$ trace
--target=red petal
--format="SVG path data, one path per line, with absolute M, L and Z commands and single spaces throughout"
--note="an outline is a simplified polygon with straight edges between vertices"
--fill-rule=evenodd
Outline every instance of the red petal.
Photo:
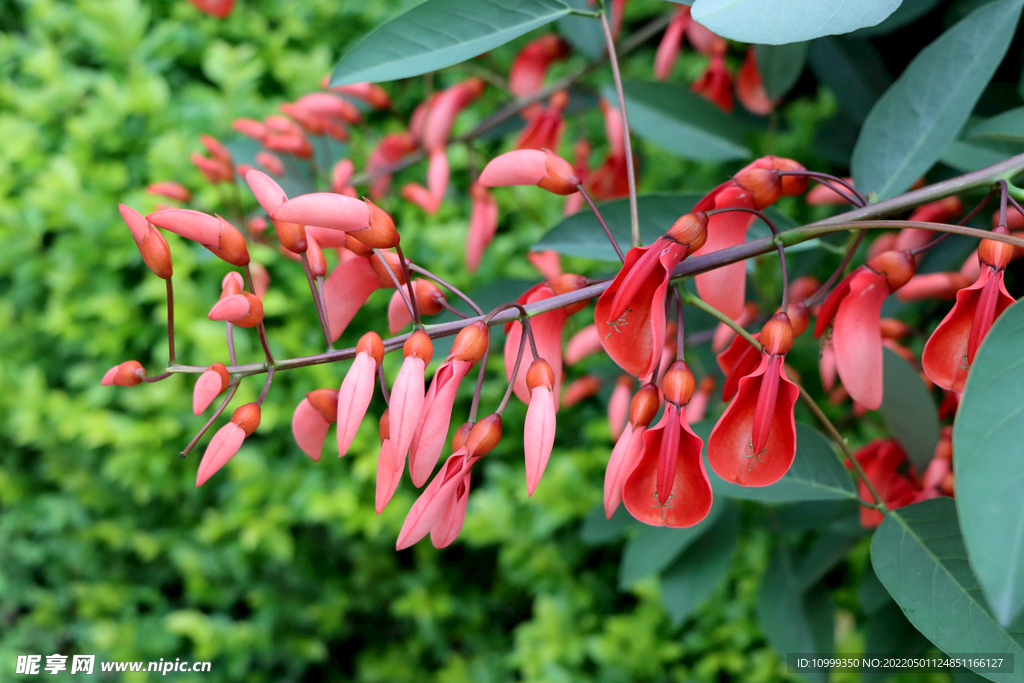
M 463 526 L 466 514 L 471 477 L 468 472 L 463 478 L 442 514 L 430 532 L 432 545 L 438 549 L 446 547 L 456 539 Z
M 439 367 L 424 399 L 422 414 L 412 440 L 409 456 L 410 472 L 413 483 L 416 487 L 421 487 L 428 479 L 443 449 L 450 426 L 452 411 L 460 383 L 474 364 L 468 361 L 448 360 Z
M 376 361 L 367 353 L 358 353 L 340 387 L 338 396 L 337 437 L 340 457 L 347 453 L 370 404 L 376 380 Z
M 447 507 L 450 500 L 457 490 L 469 468 L 464 449 L 450 456 L 434 478 L 414 503 L 406 518 L 396 543 L 396 549 L 401 550 L 414 544 L 427 535 L 439 520 Z
M 538 386 L 532 390 L 524 426 L 524 445 L 528 496 L 532 496 L 544 472 L 552 451 L 556 421 L 553 394 L 546 387 Z
M 379 288 L 380 280 L 370 265 L 368 259 L 360 257 L 348 260 L 340 264 L 333 270 L 324 283 L 324 298 L 332 340 L 337 340 L 373 291 Z
M 390 439 L 386 439 L 382 442 L 379 456 L 376 482 L 375 509 L 379 516 L 393 496 L 399 483 L 405 462 L 404 458 L 396 459 L 394 450 Z
M 633 424 L 628 424 L 617 441 L 607 465 L 604 483 L 604 506 L 607 518 L 611 518 L 622 499 L 624 482 L 632 471 L 643 450 L 643 436 L 647 428 L 642 426 L 634 430 Z
M 864 269 L 850 282 L 850 292 L 839 305 L 835 319 L 832 339 L 835 352 L 837 371 L 843 385 L 854 400 L 870 409 L 878 409 L 882 400 L 882 352 L 880 322 L 880 313 L 883 302 L 890 292 L 884 275 Z
M 229 422 L 220 428 L 209 443 L 198 468 L 196 486 L 200 486 L 204 483 L 235 455 L 240 448 L 245 438 L 245 431 L 235 423 Z
M 698 293 L 701 299 L 723 312 L 732 319 L 737 319 L 743 314 L 745 295 L 746 263 L 741 261 L 695 276 Z M 707 241 L 699 251 L 705 254 L 737 245 L 745 240 L 747 231 L 756 219 L 754 215 L 744 212 L 728 212 L 710 216 L 708 220 Z M 715 209 L 735 206 L 753 208 L 751 195 L 734 184 L 721 190 L 715 197 Z
M 555 383 L 553 393 L 556 399 L 561 395 L 562 375 L 562 332 L 567 316 L 563 308 L 533 316 L 530 320 L 540 357 L 547 361 L 554 373 Z M 522 325 L 517 321 L 510 325 L 506 333 L 504 356 L 507 376 L 511 381 L 511 374 L 514 367 L 522 332 Z M 529 404 L 530 394 L 525 379 L 532 355 L 527 339 L 523 360 L 520 365 L 519 373 L 515 379 L 514 394 L 525 404 Z M 547 283 L 542 283 L 530 289 L 517 300 L 520 304 L 532 303 L 546 299 L 554 295 Z
M 478 182 L 486 187 L 525 185 L 536 185 L 547 175 L 546 156 L 541 150 L 515 150 L 501 155 L 491 160 L 486 166 L 480 175 Z
M 287 196 L 281 187 L 267 175 L 257 170 L 250 170 L 245 175 L 246 182 L 263 209 L 270 215 L 287 200 Z

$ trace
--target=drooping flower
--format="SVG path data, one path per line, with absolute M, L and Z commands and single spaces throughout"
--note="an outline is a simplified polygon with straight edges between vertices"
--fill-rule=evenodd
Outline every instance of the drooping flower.
M 515 98 L 521 100 L 533 95 L 542 89 L 547 72 L 552 62 L 563 59 L 569 54 L 568 45 L 556 34 L 547 34 L 526 44 L 515 57 L 509 72 L 509 90 Z
M 854 456 L 862 466 L 868 478 L 881 498 L 884 505 L 889 509 L 902 507 L 934 495 L 923 491 L 909 472 L 905 473 L 899 470 L 907 463 L 907 456 L 896 439 L 877 439 L 856 452 Z M 883 521 L 883 514 L 877 510 L 860 507 L 860 524 L 867 529 L 876 527 Z M 862 481 L 858 481 L 859 494 L 864 501 L 873 502 L 873 498 L 866 484 Z
M 562 330 L 569 314 L 566 308 L 560 308 L 531 317 L 530 322 L 539 355 L 551 365 L 555 379 L 554 392 L 556 397 L 560 396 L 562 380 Z M 529 403 L 530 393 L 526 381 L 528 369 L 526 363 L 521 363 L 518 374 L 513 378 L 512 374 L 522 338 L 523 326 L 519 321 L 514 321 L 505 327 L 506 338 L 504 349 L 504 357 L 507 377 L 513 384 L 513 391 L 518 398 L 525 403 Z M 532 287 L 517 299 L 517 303 L 523 305 L 544 300 L 557 294 L 548 281 Z
M 211 309 L 208 315 L 209 320 L 213 320 L 229 322 L 239 327 L 246 328 L 255 327 L 263 321 L 264 312 L 262 302 L 257 296 L 247 291 L 243 291 L 238 294 L 233 294 L 219 300 Z
M 685 419 L 685 406 L 692 396 L 695 386 L 695 379 L 685 363 L 680 360 L 672 364 L 662 384 L 666 403 L 662 418 L 656 426 L 645 431 L 643 452 L 624 482 L 622 499 L 627 509 L 637 520 L 654 526 L 685 527 L 693 526 L 705 518 L 710 510 L 712 502 L 712 491 L 702 458 L 703 441 L 693 433 Z
M 487 247 L 493 239 L 498 227 L 498 209 L 497 204 L 490 192 L 481 184 L 474 182 L 470 187 L 470 194 L 472 201 L 472 205 L 466 240 L 466 250 L 465 255 L 467 268 L 472 274 L 477 271 L 484 252 Z
M 195 415 L 201 414 L 211 403 L 215 398 L 226 390 L 230 382 L 230 374 L 222 363 L 216 362 L 201 374 L 194 387 L 193 402 L 193 410 Z
M 166 280 L 172 276 L 173 270 L 169 246 L 160 231 L 133 209 L 123 204 L 119 204 L 120 213 L 128 226 L 145 264 L 155 274 L 159 277 Z
M 717 356 L 717 361 L 725 377 L 723 384 L 722 399 L 727 402 L 736 394 L 740 380 L 754 372 L 758 367 L 761 361 L 761 350 L 748 342 L 744 337 L 736 335 L 730 345 Z M 807 328 L 809 321 L 809 313 L 805 305 L 801 302 L 791 303 L 787 308 L 787 312 L 793 332 L 794 338 L 800 336 Z M 760 333 L 753 335 L 755 339 L 759 339 Z
M 556 399 L 554 393 L 554 374 L 549 364 L 541 358 L 533 361 L 527 373 L 527 386 L 530 392 L 530 400 L 524 424 L 524 446 L 526 479 L 528 496 L 532 496 L 546 468 L 554 442 L 556 419 Z
M 390 437 L 393 446 L 395 459 L 404 463 L 422 416 L 425 396 L 425 370 L 433 355 L 433 345 L 428 335 L 421 330 L 416 330 L 406 341 L 403 347 L 404 361 L 393 385 L 389 409 Z
M 229 422 L 219 429 L 209 443 L 198 468 L 196 484 L 197 488 L 203 484 L 237 453 L 245 439 L 255 431 L 260 422 L 261 410 L 258 403 L 249 403 L 236 408 Z
M 613 360 L 628 373 L 641 378 L 649 376 L 660 358 L 665 341 L 665 299 L 673 270 L 684 258 L 701 247 L 707 238 L 708 218 L 702 213 L 681 216 L 666 234 L 647 247 L 635 247 L 627 253 L 625 262 L 611 284 L 598 299 L 595 311 L 595 323 L 599 331 L 603 331 L 602 342 L 606 351 Z
M 691 21 L 690 7 L 686 5 L 681 5 L 676 8 L 672 18 L 665 31 L 657 49 L 654 62 L 654 76 L 656 80 L 666 80 L 671 74 L 677 60 L 686 28 Z
M 550 149 L 557 150 L 560 145 L 561 139 L 565 126 L 563 112 L 568 103 L 569 97 L 567 91 L 558 91 L 551 96 L 547 108 L 538 106 L 529 117 L 527 124 L 521 132 L 515 144 L 515 149 Z
M 661 403 L 660 393 L 655 385 L 647 383 L 633 396 L 630 406 L 629 421 L 618 438 L 607 465 L 604 483 L 604 506 L 606 517 L 610 519 L 622 500 L 623 484 L 633 469 L 643 450 L 644 445 L 643 437 L 647 427 L 656 415 Z
M 915 265 L 913 256 L 908 252 L 887 251 L 872 259 L 846 276 L 835 288 L 823 304 L 815 326 L 815 338 L 820 337 L 831 323 L 833 327 L 832 338 L 837 372 L 842 383 L 854 400 L 870 409 L 878 409 L 882 400 L 882 341 L 880 325 L 880 311 L 885 298 L 908 282 L 914 273 Z
M 382 362 L 385 351 L 382 340 L 376 332 L 371 331 L 364 334 L 356 346 L 357 353 L 349 370 L 339 389 L 335 417 L 338 423 L 337 438 L 340 458 L 346 454 L 362 422 L 372 398 L 378 365 Z
M 113 385 L 129 387 L 138 385 L 144 381 L 146 377 L 146 372 L 142 365 L 137 361 L 133 360 L 129 360 L 111 368 L 105 374 L 101 381 L 101 386 L 109 386 Z
M 767 486 L 777 481 L 787 472 L 793 461 L 796 448 L 794 408 L 800 389 L 787 377 L 784 367 L 785 355 L 790 350 L 794 334 L 788 315 L 780 311 L 765 325 L 760 334 L 761 362 L 754 371 L 739 381 L 735 396 L 713 429 L 708 441 L 708 460 L 713 470 L 725 480 L 745 486 Z
M 547 150 L 538 150 L 524 149 L 505 153 L 491 160 L 481 173 L 478 182 L 485 187 L 524 185 L 536 185 L 555 194 L 566 195 L 574 193 L 581 181 L 574 168 L 569 162 Z
M 307 393 L 306 397 L 298 404 L 292 418 L 292 434 L 297 444 L 304 453 L 316 462 L 320 460 L 325 439 L 331 424 L 336 421 L 338 410 L 338 390 L 324 388 Z
M 757 63 L 755 45 L 748 45 L 746 57 L 738 73 L 736 84 L 736 93 L 740 102 L 747 110 L 756 115 L 765 116 L 771 113 L 773 105 L 764 87 Z
M 725 63 L 724 54 L 725 50 L 723 49 L 713 54 L 704 73 L 691 85 L 691 90 L 701 95 L 713 103 L 725 112 L 731 113 L 733 108 L 732 84 L 731 75 Z
M 978 257 L 982 265 L 980 275 L 974 284 L 958 292 L 953 309 L 945 316 L 926 343 L 922 356 L 922 366 L 927 377 L 944 389 L 961 393 L 978 348 L 997 317 L 1015 301 L 1007 291 L 1004 282 L 1004 271 L 1013 253 L 1013 246 L 993 240 L 982 240 L 978 249 Z M 995 231 L 999 234 L 1008 234 L 1008 230 L 1003 226 Z

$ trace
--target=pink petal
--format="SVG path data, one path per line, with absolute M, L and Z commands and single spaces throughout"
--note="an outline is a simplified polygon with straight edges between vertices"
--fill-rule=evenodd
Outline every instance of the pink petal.
M 324 283 L 324 298 L 332 340 L 337 340 L 371 294 L 379 288 L 380 281 L 366 258 L 358 257 L 343 262 L 334 269 Z
M 441 516 L 430 531 L 432 545 L 436 548 L 440 549 L 448 546 L 457 538 L 463 526 L 466 514 L 471 478 L 471 474 L 467 473 L 453 495 Z
M 404 466 L 404 458 L 397 461 L 391 439 L 386 439 L 382 442 L 378 462 L 375 501 L 375 509 L 379 516 L 393 496 L 399 483 Z
M 598 352 L 602 349 L 601 336 L 595 324 L 589 324 L 572 336 L 566 346 L 564 354 L 564 361 L 566 365 L 573 365 L 586 357 Z
M 388 318 L 389 330 L 392 335 L 396 334 L 404 328 L 412 323 L 412 317 L 402 295 L 402 291 L 396 289 L 392 296 L 388 306 Z
M 345 232 L 312 226 L 306 226 L 306 233 L 308 237 L 313 237 L 321 248 L 344 248 L 347 240 Z
M 567 318 L 563 308 L 533 316 L 531 322 L 540 357 L 548 362 L 555 376 L 554 397 L 561 396 L 562 373 L 562 329 Z M 506 335 L 504 354 L 506 369 L 506 375 L 511 381 L 511 374 L 514 367 L 522 332 L 522 325 L 517 320 L 510 327 Z M 525 377 L 530 364 L 531 351 L 527 340 L 518 376 L 515 378 L 514 393 L 524 403 L 529 403 L 529 394 Z M 521 304 L 533 303 L 553 296 L 553 292 L 545 282 L 535 286 L 522 295 L 517 301 Z
M 609 520 L 621 502 L 623 485 L 626 478 L 631 472 L 643 449 L 643 435 L 647 428 L 641 427 L 635 431 L 632 424 L 628 423 L 616 443 L 611 454 L 606 470 L 604 485 L 604 504 L 606 515 Z
M 407 183 L 402 189 L 401 193 L 403 198 L 423 208 L 428 214 L 433 215 L 438 211 L 440 203 L 437 197 L 426 188 L 417 183 Z
M 409 456 L 410 472 L 413 484 L 419 488 L 427 481 L 443 449 L 450 426 L 452 412 L 459 385 L 474 364 L 468 361 L 448 360 L 440 366 L 425 396 L 422 415 L 412 441 Z
M 292 419 L 292 430 L 295 441 L 302 451 L 316 462 L 320 460 L 324 443 L 330 424 L 325 420 L 320 412 L 309 403 L 308 399 L 304 398 L 297 406 Z
M 745 295 L 746 263 L 741 261 L 695 276 L 698 293 L 703 300 L 723 312 L 732 319 L 737 319 L 743 314 Z M 728 212 L 711 216 L 708 221 L 707 241 L 699 251 L 705 254 L 740 244 L 745 240 L 747 231 L 756 219 L 754 215 L 743 212 Z M 733 185 L 722 190 L 715 198 L 715 208 L 738 206 L 753 208 L 750 194 Z
M 560 261 L 560 254 L 556 251 L 550 250 L 535 252 L 528 252 L 526 256 L 528 261 L 535 267 L 545 280 L 553 280 L 563 274 Z
M 480 175 L 478 182 L 486 187 L 525 185 L 535 185 L 547 176 L 546 155 L 541 150 L 517 150 L 500 155 L 489 162 Z
M 196 486 L 200 487 L 204 483 L 235 455 L 240 448 L 245 438 L 245 433 L 243 429 L 233 422 L 229 422 L 219 429 L 208 445 L 198 468 Z
M 884 275 L 865 270 L 851 281 L 849 293 L 839 305 L 835 318 L 832 337 L 838 375 L 844 386 L 852 398 L 870 409 L 876 409 L 881 405 L 883 389 L 880 313 L 884 301 L 890 292 Z
M 376 360 L 367 353 L 358 353 L 339 389 L 338 403 L 337 431 L 339 458 L 347 453 L 370 404 L 376 380 Z
M 115 383 L 113 381 L 121 365 L 115 365 L 106 372 L 101 381 L 101 386 L 111 386 Z
M 193 410 L 195 415 L 201 414 L 222 391 L 222 378 L 218 373 L 212 370 L 207 370 L 201 374 L 194 387 L 193 402 Z
M 422 415 L 424 402 L 424 382 L 425 364 L 422 359 L 410 356 L 405 358 L 392 389 L 389 413 L 390 435 L 396 458 L 405 459 Z
M 149 223 L 204 245 L 220 248 L 220 237 L 222 229 L 221 221 L 217 218 L 198 211 L 183 209 L 164 209 L 150 214 L 145 218 Z
M 139 244 L 148 236 L 148 222 L 143 216 L 133 209 L 123 204 L 119 204 L 119 210 L 123 219 L 128 226 L 136 243 Z
M 439 205 L 446 193 L 450 175 L 448 157 L 445 149 L 442 148 L 430 153 L 427 180 L 427 187 Z
M 239 294 L 228 296 L 218 301 L 211 309 L 208 315 L 209 320 L 226 321 L 232 321 L 240 319 L 248 315 L 250 311 L 250 304 L 248 300 L 245 296 Z
M 612 438 L 617 441 L 628 422 L 633 390 L 633 384 L 631 376 L 623 375 L 616 384 L 609 399 L 608 408 L 608 417 Z
M 268 215 L 272 213 L 289 199 L 281 187 L 267 175 L 257 170 L 250 170 L 245 175 L 245 179 L 260 205 Z
M 298 196 L 283 203 L 271 213 L 272 219 L 288 222 L 342 231 L 351 231 L 369 228 L 369 211 L 365 203 L 358 199 L 333 193 L 311 193 Z
M 527 491 L 531 498 L 545 470 L 552 450 L 556 427 L 555 409 L 552 394 L 546 387 L 538 386 L 532 390 L 524 426 L 524 445 L 526 468 Z
M 486 188 L 478 183 L 471 185 L 472 207 L 466 241 L 466 264 L 471 273 L 475 273 L 479 266 L 484 251 L 493 239 L 498 226 L 498 208 L 496 202 Z
M 426 536 L 439 520 L 447 507 L 450 500 L 463 480 L 464 473 L 468 473 L 467 458 L 463 449 L 448 458 L 437 474 L 415 502 L 409 512 L 397 539 L 396 549 L 401 550 L 414 544 Z

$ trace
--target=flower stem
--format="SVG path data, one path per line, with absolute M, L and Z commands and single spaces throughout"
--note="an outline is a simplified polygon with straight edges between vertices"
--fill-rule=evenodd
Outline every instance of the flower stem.
M 228 392 L 224 400 L 194 437 L 180 453 L 181 457 L 185 458 L 211 426 L 223 412 L 232 399 L 239 386 L 239 380 L 235 380 L 229 386 Z
M 585 189 L 583 185 L 579 184 L 577 188 L 591 209 L 604 231 L 617 255 L 621 262 L 624 262 L 625 257 L 615 238 L 613 236 L 605 220 L 590 195 Z
M 257 333 L 265 354 L 267 365 L 274 366 L 274 360 L 268 342 L 264 323 L 261 321 L 256 325 Z M 244 272 L 247 285 L 250 292 L 255 296 L 255 290 L 250 268 L 247 263 L 244 267 Z
M 451 284 L 423 267 L 410 263 L 409 266 L 410 270 L 430 279 L 453 293 L 461 299 L 475 311 L 478 316 L 482 316 L 484 311 L 468 296 Z M 456 313 L 458 312 L 453 309 L 449 309 Z
M 176 360 L 174 325 L 174 300 L 172 278 L 168 277 L 165 281 L 166 285 L 167 303 L 168 336 L 169 358 L 168 365 L 174 365 Z
M 641 246 L 637 200 L 636 184 L 632 150 L 627 111 L 622 82 L 611 29 L 606 12 L 601 11 L 601 21 L 605 36 L 609 59 L 622 119 L 630 208 L 631 232 L 631 243 L 634 247 Z
M 330 331 L 325 309 L 312 275 L 307 254 L 306 252 L 301 252 L 301 261 L 314 302 L 324 337 L 327 350 L 331 350 L 333 347 Z
M 389 275 L 398 292 L 402 298 L 413 320 L 414 329 L 422 328 L 422 324 L 419 318 L 418 309 L 415 304 L 415 296 L 410 297 L 406 292 L 384 255 L 380 249 L 373 249 L 374 253 L 382 265 Z M 409 293 L 413 294 L 410 288 Z

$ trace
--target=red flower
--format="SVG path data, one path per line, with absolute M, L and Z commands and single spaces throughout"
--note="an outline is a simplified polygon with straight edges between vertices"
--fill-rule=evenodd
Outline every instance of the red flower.
M 745 486 L 767 486 L 779 480 L 792 464 L 796 448 L 794 406 L 800 390 L 785 374 L 784 359 L 792 344 L 793 330 L 787 314 L 778 312 L 761 331 L 762 352 L 760 365 L 749 375 L 740 380 L 736 395 L 713 429 L 708 442 L 708 458 L 713 470 L 725 480 Z
M 997 317 L 1014 302 L 1004 285 L 1004 270 L 1013 254 L 1013 246 L 992 240 L 982 240 L 977 252 L 982 266 L 980 275 L 974 284 L 958 292 L 955 305 L 938 326 L 926 344 L 922 356 L 922 365 L 925 373 L 935 384 L 952 391 L 961 392 L 978 348 Z M 1008 234 L 1007 228 L 1003 227 L 996 230 L 999 234 Z
M 685 419 L 684 406 L 689 402 L 695 387 L 695 379 L 683 361 L 676 361 L 667 372 L 663 383 L 666 405 L 662 418 L 657 425 L 643 434 L 643 451 L 637 463 L 625 480 L 622 497 L 628 511 L 639 521 L 655 526 L 688 527 L 698 523 L 706 517 L 711 507 L 713 496 L 702 458 L 703 441 L 693 433 Z
M 665 300 L 671 275 L 675 268 L 684 258 L 704 244 L 707 235 L 708 219 L 702 212 L 682 216 L 665 235 L 647 247 L 636 247 L 630 250 L 622 267 L 612 283 L 599 298 L 595 311 L 595 324 L 603 334 L 602 342 L 608 355 L 626 371 L 638 377 L 649 377 L 660 358 L 665 341 Z
M 873 486 L 887 508 L 893 509 L 935 496 L 935 492 L 924 492 L 910 474 L 898 471 L 907 461 L 907 456 L 895 439 L 876 440 L 856 452 L 854 456 L 860 463 Z M 860 507 L 860 524 L 867 528 L 877 527 L 883 520 L 882 513 L 873 509 Z M 867 486 L 863 481 L 858 481 L 859 496 L 864 500 L 871 502 L 873 498 Z
M 836 287 L 823 304 L 815 328 L 815 338 L 820 337 L 833 322 L 832 344 L 834 348 L 836 369 L 843 385 L 854 400 L 870 409 L 878 409 L 882 400 L 882 339 L 880 325 L 880 311 L 885 298 L 908 282 L 914 273 L 915 265 L 913 256 L 907 251 L 899 252 L 889 251 L 881 254 L 847 275 Z
M 604 486 L 604 505 L 607 518 L 611 518 L 622 499 L 624 482 L 632 471 L 643 450 L 643 437 L 647 427 L 656 415 L 661 403 L 659 391 L 655 385 L 649 383 L 645 385 L 633 396 L 630 407 L 629 422 L 618 438 L 607 465 Z

